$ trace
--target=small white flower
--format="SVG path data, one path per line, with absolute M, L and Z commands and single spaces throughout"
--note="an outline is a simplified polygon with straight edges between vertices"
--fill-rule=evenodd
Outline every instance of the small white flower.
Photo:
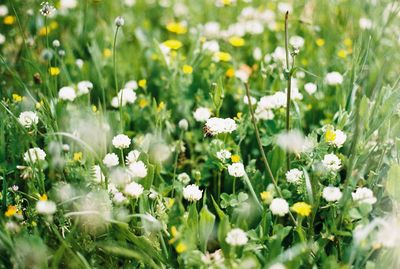
M 126 185 L 124 190 L 125 194 L 134 198 L 138 198 L 143 193 L 144 189 L 142 185 L 135 182 L 131 182 L 131 183 Z
M 313 147 L 314 146 L 311 140 L 303 135 L 300 131 L 296 130 L 291 130 L 291 131 L 278 134 L 276 141 L 277 145 L 279 146 L 286 151 L 292 152 L 298 154 L 304 152 L 309 152 Z
M 4 44 L 6 40 L 6 37 L 2 34 L 0 32 L 0 45 Z
M 29 128 L 38 123 L 39 119 L 36 113 L 31 111 L 25 111 L 20 114 L 18 120 L 20 124 L 26 128 Z
M 250 97 L 250 101 L 252 105 L 258 104 L 257 103 L 257 99 L 251 96 Z M 249 104 L 249 100 L 247 96 L 246 95 L 243 97 L 243 101 L 245 104 Z
M 179 128 L 184 131 L 188 130 L 189 123 L 188 122 L 186 119 L 181 119 L 178 124 Z
M 36 205 L 36 209 L 39 214 L 47 215 L 51 215 L 55 213 L 57 209 L 56 206 L 56 204 L 54 202 L 46 200 L 39 200 Z
M 93 87 L 93 86 L 92 82 L 88 81 L 82 81 L 77 84 L 78 91 L 77 94 L 79 96 L 86 94 L 90 93 L 89 92 Z
M 129 170 L 131 173 L 133 177 L 143 178 L 147 176 L 147 168 L 145 164 L 141 161 L 136 161 L 138 162 L 134 162 L 129 165 Z
M 118 156 L 114 153 L 109 153 L 107 154 L 106 154 L 103 160 L 103 164 L 110 168 L 110 167 L 117 166 L 119 164 L 119 160 Z
M 229 159 L 231 158 L 231 152 L 230 152 L 227 150 L 224 149 L 219 151 L 216 154 L 217 158 L 222 161 L 226 161 L 224 160 Z
M 196 109 L 196 110 L 193 114 L 194 117 L 196 121 L 200 122 L 204 122 L 208 120 L 210 118 L 211 114 L 210 110 L 208 108 L 202 107 L 200 107 Z
M 287 12 L 292 13 L 292 5 L 290 3 L 280 2 L 278 4 L 278 9 L 281 13 L 285 13 Z
M 331 72 L 325 75 L 325 81 L 328 85 L 332 86 L 339 85 L 343 83 L 343 76 L 338 72 Z
M 366 30 L 371 29 L 373 26 L 373 24 L 371 20 L 367 18 L 363 17 L 359 19 L 359 25 L 361 29 Z
M 208 133 L 212 135 L 217 135 L 223 133 L 232 133 L 235 129 L 236 131 L 237 126 L 234 120 L 229 118 L 224 118 L 226 119 L 213 117 L 214 118 L 209 118 L 206 122 L 205 126 L 207 130 Z
M 119 192 L 115 192 L 113 195 L 113 201 L 120 204 L 125 202 L 128 199 L 122 194 L 124 193 Z
M 131 139 L 127 136 L 123 134 L 119 134 L 112 139 L 112 143 L 115 148 L 120 149 L 124 149 L 129 147 L 131 143 Z
M 234 163 L 230 165 L 228 165 L 228 171 L 229 175 L 233 176 L 234 177 L 241 177 L 245 175 L 245 171 L 244 166 L 243 164 L 238 162 L 239 163 Z
M 120 16 L 116 18 L 115 20 L 115 24 L 118 28 L 119 27 L 123 26 L 125 22 L 123 18 Z
M 126 162 L 128 165 L 137 161 L 140 155 L 140 152 L 137 150 L 133 150 L 129 152 L 126 158 Z
M 289 206 L 286 200 L 281 198 L 274 198 L 271 203 L 270 205 L 270 209 L 273 215 L 283 216 L 289 212 Z
M 92 168 L 92 178 L 95 182 L 100 183 L 104 181 L 105 177 L 101 170 L 100 166 L 98 165 L 94 165 Z
M 79 59 L 76 59 L 75 63 L 79 69 L 83 69 L 82 68 L 84 64 L 84 61 L 83 60 L 78 58 Z
M 112 98 L 111 105 L 116 108 L 120 107 L 122 103 L 122 107 L 123 106 L 125 106 L 128 104 L 133 104 L 136 100 L 137 99 L 137 95 L 136 94 L 132 88 L 125 88 L 121 90 L 120 90 L 117 96 Z
M 203 43 L 202 48 L 202 50 L 210 51 L 209 52 L 214 54 L 220 51 L 220 48 L 218 42 L 215 40 L 210 40 L 212 41 L 207 41 Z
M 186 173 L 180 173 L 177 177 L 178 181 L 182 182 L 185 185 L 189 183 L 191 179 L 190 180 L 190 176 Z
M 366 187 L 358 187 L 355 192 L 352 193 L 352 197 L 355 202 L 370 204 L 372 205 L 372 204 L 376 203 L 377 200 L 372 191 L 372 190 Z
M 194 184 L 192 184 L 183 188 L 183 197 L 187 200 L 191 202 L 200 200 L 202 197 L 202 190 L 200 190 L 198 186 Z
M 69 86 L 64 86 L 66 87 L 62 87 L 59 91 L 58 96 L 61 100 L 70 101 L 74 101 L 74 100 L 77 96 L 74 88 Z
M 33 147 L 35 148 L 30 148 L 24 155 L 23 159 L 27 162 L 32 162 L 34 163 L 38 161 L 42 161 L 45 160 L 46 154 L 43 150 L 37 147 Z
M 329 143 L 334 145 L 338 148 L 341 148 L 345 142 L 347 138 L 346 134 L 342 131 L 340 130 L 336 130 L 334 131 L 335 135 L 335 139 Z
M 137 81 L 133 80 L 128 81 L 126 84 L 125 82 L 124 88 L 133 89 L 131 90 L 136 90 L 138 87 Z
M 0 5 L 0 17 L 6 16 L 8 13 L 8 7 L 5 5 Z
M 325 155 L 323 160 L 322 161 L 323 166 L 330 171 L 334 172 L 339 170 L 341 167 L 341 161 L 336 155 L 331 153 L 332 154 L 327 154 Z
M 306 83 L 304 86 L 304 90 L 310 95 L 313 95 L 317 90 L 317 85 L 313 83 L 309 82 L 310 83 Z
M 41 7 L 39 11 L 40 12 L 42 16 L 48 17 L 48 16 L 52 15 L 52 14 L 55 10 L 54 6 L 53 6 L 47 2 L 43 2 L 41 5 Z
M 267 269 L 286 269 L 285 265 L 281 263 L 276 263 L 272 265 Z
M 77 5 L 77 0 L 61 0 L 59 6 L 60 4 L 60 9 L 62 10 L 66 10 L 75 8 Z
M 289 41 L 290 45 L 294 47 L 295 49 L 299 49 L 303 47 L 305 42 L 304 40 L 305 39 L 300 36 L 292 36 Z
M 323 189 L 322 196 L 327 202 L 334 202 L 340 200 L 342 196 L 342 193 L 338 187 L 328 186 L 330 187 L 326 187 Z
M 248 238 L 246 233 L 241 229 L 239 228 L 235 228 L 228 232 L 228 233 L 225 240 L 229 245 L 234 246 L 240 246 L 244 245 L 248 242 Z
M 286 178 L 289 183 L 293 183 L 297 184 L 301 182 L 304 177 L 304 176 L 303 172 L 296 168 L 294 169 L 292 169 L 286 172 Z

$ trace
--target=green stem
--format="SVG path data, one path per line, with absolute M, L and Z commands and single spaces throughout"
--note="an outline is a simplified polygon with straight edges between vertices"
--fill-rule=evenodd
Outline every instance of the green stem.
M 288 18 L 289 12 L 287 11 L 285 15 L 285 44 L 286 64 L 286 69 L 284 72 L 286 73 L 285 76 L 287 80 L 287 91 L 286 110 L 286 132 L 290 132 L 290 114 L 291 94 L 291 72 L 289 64 L 289 59 L 288 38 Z M 291 169 L 290 168 L 290 152 L 286 150 L 286 162 L 287 170 Z
M 113 46 L 113 66 L 114 72 L 115 88 L 117 99 L 118 97 L 118 88 L 117 70 L 116 55 L 116 47 L 117 37 L 119 29 L 119 26 L 117 26 L 114 37 Z M 120 121 L 120 127 L 122 133 L 123 131 L 123 118 L 122 103 L 123 95 L 121 91 L 121 96 L 119 102 Z
M 263 148 L 258 128 L 256 119 L 253 110 L 250 97 L 249 87 L 248 83 L 245 83 L 246 94 L 248 99 L 248 105 L 251 117 L 251 118 L 255 132 L 257 142 L 262 159 L 262 160 L 267 171 L 269 175 L 277 193 L 278 193 L 279 197 L 283 198 L 283 196 L 280 190 L 277 185 L 277 183 L 270 167 Z M 296 221 L 291 212 L 289 210 L 289 212 L 290 217 L 292 221 L 296 226 Z
M 249 178 L 248 177 L 247 173 L 245 173 L 243 177 L 244 179 L 245 184 L 246 184 L 249 189 L 251 194 L 253 197 L 253 198 L 257 203 L 257 204 L 261 211 L 263 210 L 263 207 L 259 199 L 254 190 Z

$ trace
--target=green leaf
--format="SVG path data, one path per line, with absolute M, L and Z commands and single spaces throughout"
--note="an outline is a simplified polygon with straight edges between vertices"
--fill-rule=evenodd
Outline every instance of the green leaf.
M 205 205 L 200 212 L 199 227 L 199 239 L 200 243 L 203 248 L 203 251 L 206 251 L 208 239 L 211 234 L 212 233 L 215 221 L 215 215 L 212 214 L 208 209 L 206 205 Z
M 386 187 L 387 191 L 392 199 L 398 201 L 399 203 L 400 199 L 400 165 L 398 164 L 393 164 L 390 169 L 389 169 L 386 183 Z

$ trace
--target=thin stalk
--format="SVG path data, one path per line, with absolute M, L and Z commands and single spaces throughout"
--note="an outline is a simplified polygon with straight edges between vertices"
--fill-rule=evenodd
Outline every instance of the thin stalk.
M 270 167 L 263 148 L 258 128 L 256 119 L 253 110 L 250 97 L 249 87 L 248 83 L 245 83 L 246 94 L 248 99 L 248 105 L 252 121 L 256 136 L 257 143 L 261 154 L 262 160 L 267 171 L 271 179 L 275 189 L 279 196 L 279 197 L 283 198 L 283 196 L 280 190 L 277 185 L 277 183 Z M 296 221 L 294 217 L 290 211 L 289 210 L 289 214 L 292 221 L 295 225 L 297 225 Z
M 289 12 L 287 11 L 285 15 L 285 44 L 286 64 L 286 70 L 284 70 L 286 79 L 287 79 L 287 90 L 286 111 L 286 132 L 290 132 L 290 111 L 291 91 L 291 75 L 292 73 L 290 69 L 289 63 L 289 59 L 288 38 L 288 18 Z M 287 170 L 291 169 L 290 168 L 290 152 L 286 150 L 286 162 Z
M 173 174 L 172 187 L 173 185 L 172 192 L 172 196 L 173 198 L 175 188 L 173 187 L 175 186 L 176 174 L 178 162 L 178 160 L 180 152 L 180 147 L 182 142 L 183 136 L 184 131 L 182 130 L 180 134 L 179 140 L 179 144 L 176 150 L 176 154 L 174 162 L 174 169 Z
M 113 65 L 114 73 L 115 87 L 116 95 L 118 98 L 118 84 L 117 73 L 116 54 L 116 44 L 118 32 L 120 27 L 118 26 L 117 26 L 114 37 L 113 46 Z M 119 101 L 120 122 L 120 128 L 122 133 L 123 131 L 123 120 L 122 105 L 122 101 L 123 95 L 121 91 L 121 97 Z

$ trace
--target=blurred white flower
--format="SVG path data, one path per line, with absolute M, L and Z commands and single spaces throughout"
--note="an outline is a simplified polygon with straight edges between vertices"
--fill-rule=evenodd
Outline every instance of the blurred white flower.
M 234 177 L 243 177 L 245 175 L 245 171 L 244 166 L 242 163 L 238 162 L 230 165 L 228 165 L 228 171 L 229 175 L 233 176 Z
M 248 239 L 247 235 L 243 230 L 239 228 L 235 228 L 228 232 L 228 233 L 225 240 L 229 245 L 234 246 L 241 246 L 245 245 L 248 241 Z
M 210 52 L 214 54 L 215 53 L 219 52 L 220 50 L 219 43 L 215 40 L 210 40 L 212 41 L 208 41 L 204 42 L 202 46 L 202 50 L 205 50 Z
M 190 180 L 190 176 L 186 173 L 180 173 L 177 177 L 178 181 L 182 182 L 185 185 L 189 183 L 191 179 Z
M 340 200 L 342 196 L 342 193 L 338 187 L 328 186 L 330 187 L 326 187 L 323 189 L 322 196 L 327 202 L 334 202 Z
M 60 8 L 60 10 L 64 10 L 71 9 L 75 8 L 77 5 L 77 0 L 60 0 L 59 6 Z
M 276 141 L 277 145 L 281 147 L 283 150 L 295 153 L 296 154 L 307 152 L 311 151 L 313 147 L 313 144 L 311 140 L 303 136 L 303 134 L 297 130 L 292 130 L 287 133 L 285 132 L 278 134 Z
M 358 187 L 355 192 L 352 193 L 352 197 L 355 202 L 370 204 L 372 205 L 372 204 L 376 203 L 377 200 L 372 191 L 372 190 L 366 187 Z
M 89 92 L 93 87 L 93 86 L 92 82 L 88 81 L 82 81 L 77 84 L 77 90 L 78 88 L 77 95 L 80 96 L 86 94 L 90 93 Z
M 274 198 L 271 203 L 269 207 L 273 215 L 283 216 L 289 212 L 289 206 L 286 200 L 281 198 Z
M 237 126 L 234 120 L 229 118 L 224 118 L 226 119 L 213 117 L 214 118 L 210 118 L 207 120 L 205 125 L 206 133 L 212 135 L 217 135 L 223 133 L 232 133 L 235 129 L 236 131 Z
M 363 17 L 359 19 L 359 25 L 361 29 L 366 30 L 371 29 L 373 26 L 373 24 L 371 20 L 367 18 Z
M 297 184 L 301 182 L 304 177 L 304 176 L 303 172 L 296 168 L 295 168 L 286 172 L 286 179 L 289 183 L 293 183 Z
M 200 200 L 202 197 L 202 190 L 200 190 L 198 186 L 194 184 L 192 184 L 183 188 L 183 197 L 187 200 L 191 202 Z
M 4 44 L 6 40 L 6 37 L 2 34 L 0 32 L 0 45 Z
M 276 263 L 272 265 L 267 269 L 286 269 L 285 265 L 281 263 Z
M 303 37 L 299 36 L 292 36 L 289 40 L 289 44 L 295 48 L 295 49 L 299 49 L 303 47 L 305 42 Z
M 100 166 L 98 165 L 94 165 L 92 168 L 92 178 L 95 182 L 99 183 L 104 182 L 105 177 L 101 170 Z
M 47 215 L 51 215 L 55 213 L 57 209 L 56 206 L 57 205 L 53 202 L 48 200 L 39 200 L 36 205 L 36 209 L 39 214 Z
M 60 88 L 58 95 L 58 96 L 61 100 L 70 101 L 74 101 L 74 100 L 77 96 L 74 88 L 69 86 L 65 86 L 65 87 Z
M 26 152 L 24 154 L 24 158 L 23 156 L 24 161 L 28 162 L 32 162 L 34 163 L 38 161 L 42 161 L 45 160 L 46 154 L 43 150 L 37 147 L 33 147 L 35 148 L 31 148 Z
M 116 135 L 112 140 L 112 143 L 115 148 L 120 149 L 124 149 L 129 147 L 131 143 L 131 139 L 127 136 L 123 134 L 118 134 L 120 135 Z
M 204 37 L 209 38 L 207 39 L 218 38 L 220 35 L 220 25 L 218 22 L 210 21 L 211 22 L 207 22 L 203 27 L 203 33 Z M 204 49 L 204 46 L 203 47 Z
M 6 16 L 8 13 L 8 7 L 5 5 L 0 5 L 0 17 Z
M 285 13 L 287 12 L 292 13 L 292 5 L 288 3 L 283 2 L 279 2 L 278 5 L 278 9 L 281 13 Z
M 219 151 L 216 154 L 217 158 L 222 161 L 226 161 L 224 160 L 231 158 L 231 153 L 227 150 L 224 149 Z
M 124 190 L 125 194 L 134 198 L 139 198 L 142 194 L 144 190 L 143 186 L 142 185 L 135 182 L 132 182 L 126 185 Z
M 211 114 L 210 110 L 208 108 L 202 107 L 198 107 L 193 114 L 194 117 L 196 121 L 200 122 L 204 122 L 208 120 L 210 118 Z
M 128 165 L 137 161 L 141 153 L 137 150 L 133 150 L 129 152 L 126 158 L 126 162 Z
M 256 47 L 255 49 L 254 47 L 253 54 L 252 53 L 254 60 L 258 61 L 262 60 L 262 52 L 260 48 L 258 47 Z
M 83 60 L 78 58 L 79 59 L 76 59 L 75 63 L 79 69 L 83 69 L 82 68 L 84 64 L 84 61 Z
M 119 27 L 123 26 L 125 22 L 123 17 L 119 16 L 115 19 L 115 20 L 114 22 L 117 27 Z
M 189 123 L 188 122 L 186 119 L 181 119 L 178 123 L 179 128 L 184 131 L 188 130 Z
M 332 86 L 339 85 L 343 83 L 343 76 L 338 72 L 331 72 L 325 75 L 325 81 L 328 85 Z
M 317 85 L 313 83 L 309 82 L 310 83 L 306 83 L 304 86 L 304 90 L 310 95 L 313 95 L 317 90 Z
M 52 15 L 56 9 L 55 8 L 55 7 L 47 2 L 42 2 L 41 5 L 41 7 L 39 11 L 40 12 L 42 16 L 47 17 Z
M 131 7 L 135 5 L 136 4 L 136 0 L 124 0 L 124 3 L 127 7 Z
M 250 97 L 250 101 L 252 105 L 256 105 L 257 103 L 257 99 L 251 96 Z M 244 97 L 243 95 L 243 101 L 245 104 L 249 104 L 249 99 L 246 94 Z
M 124 86 L 124 88 L 135 90 L 139 87 L 138 86 L 137 81 L 133 80 L 129 80 L 131 81 L 126 82 Z
M 137 96 L 135 92 L 132 88 L 124 88 L 119 91 L 117 96 L 112 98 L 111 105 L 116 108 L 120 107 L 122 103 L 122 106 L 126 106 L 128 104 L 132 104 L 136 101 L 137 97 Z
M 109 153 L 107 154 L 106 154 L 103 160 L 103 164 L 110 168 L 110 167 L 117 166 L 119 164 L 119 160 L 118 156 L 114 153 Z
M 132 176 L 134 177 L 143 178 L 147 176 L 147 168 L 145 164 L 141 161 L 137 161 L 129 164 L 129 170 Z
M 341 161 L 335 154 L 331 153 L 325 155 L 322 161 L 323 166 L 328 170 L 334 172 L 340 170 L 341 166 Z
M 327 141 L 331 144 L 335 145 L 337 148 L 341 148 L 345 142 L 347 138 L 346 134 L 343 131 L 339 130 L 335 130 L 334 133 L 334 139 L 331 141 Z
M 113 200 L 114 202 L 119 204 L 123 203 L 127 201 L 127 199 L 123 194 L 122 192 L 115 192 L 113 195 Z
M 23 111 L 19 116 L 18 120 L 20 124 L 26 128 L 30 128 L 38 123 L 39 119 L 36 113 L 32 111 Z

